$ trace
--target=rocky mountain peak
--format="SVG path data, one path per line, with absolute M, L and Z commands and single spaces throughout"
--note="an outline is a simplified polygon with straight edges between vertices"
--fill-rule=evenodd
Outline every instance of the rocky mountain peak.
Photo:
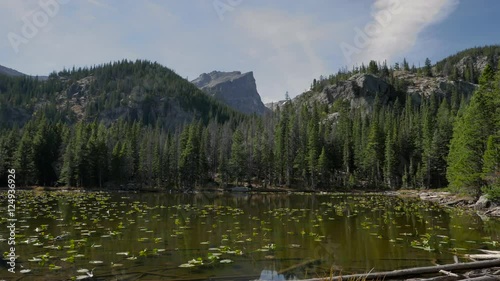
M 248 114 L 265 114 L 268 110 L 262 102 L 261 98 L 257 90 L 255 78 L 252 71 L 244 73 L 237 71 L 227 72 L 215 71 L 208 73 L 203 73 L 196 79 L 191 82 L 203 91 L 231 107 L 241 112 Z

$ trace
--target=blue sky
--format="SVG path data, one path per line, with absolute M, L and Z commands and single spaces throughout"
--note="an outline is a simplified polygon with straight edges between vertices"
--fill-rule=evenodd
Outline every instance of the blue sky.
M 469 47 L 500 43 L 500 18 L 496 14 L 500 9 L 500 0 L 314 0 L 307 1 L 273 0 L 142 0 L 6 0 L 0 2 L 0 34 L 4 39 L 0 41 L 0 64 L 33 75 L 46 75 L 54 70 L 76 66 L 87 66 L 122 59 L 147 59 L 158 62 L 174 70 L 182 76 L 192 80 L 202 73 L 214 70 L 227 71 L 253 71 L 260 94 L 265 102 L 283 99 L 287 90 L 292 98 L 307 89 L 314 78 L 337 72 L 340 67 L 355 65 L 373 59 L 393 63 L 405 57 L 417 65 L 429 57 L 433 62 Z

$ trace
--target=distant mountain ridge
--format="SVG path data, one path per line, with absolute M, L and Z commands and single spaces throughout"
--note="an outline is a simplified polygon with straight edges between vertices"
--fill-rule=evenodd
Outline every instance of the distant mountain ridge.
M 23 76 L 27 75 L 25 74 L 13 69 L 0 65 L 0 74 L 2 74 L 13 77 Z
M 31 76 L 18 71 L 14 69 L 10 68 L 0 65 L 0 74 L 6 75 L 10 77 L 20 77 L 25 76 L 34 77 L 38 77 L 39 80 L 45 80 L 49 77 L 47 76 Z
M 251 114 L 255 113 L 261 115 L 269 111 L 263 103 L 257 89 L 255 79 L 252 72 L 242 73 L 238 71 L 229 72 L 213 71 L 209 73 L 203 73 L 196 79 L 191 82 L 200 89 L 218 100 L 239 111 L 246 114 Z

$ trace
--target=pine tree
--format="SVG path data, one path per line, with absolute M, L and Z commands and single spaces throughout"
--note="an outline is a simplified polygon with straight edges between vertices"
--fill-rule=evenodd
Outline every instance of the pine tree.
M 106 135 L 106 129 L 104 124 L 97 124 L 95 121 L 91 126 L 91 135 L 88 143 L 88 147 L 89 153 L 88 160 L 92 186 L 97 186 L 102 187 L 104 183 L 108 178 L 108 151 Z
M 490 135 L 487 141 L 487 146 L 483 156 L 483 166 L 482 177 L 486 184 L 483 190 L 491 199 L 496 200 L 500 200 L 500 134 L 495 135 Z
M 408 71 L 410 71 L 410 68 L 408 62 L 407 63 L 406 58 L 404 58 L 403 63 L 403 70 Z
M 20 179 L 16 180 L 21 186 L 25 186 L 33 184 L 36 178 L 36 174 L 32 144 L 32 139 L 31 134 L 28 129 L 29 129 L 28 125 L 24 130 L 23 134 L 16 151 L 14 155 L 14 161 L 13 166 L 16 171 L 16 176 Z
M 379 68 L 377 62 L 376 62 L 372 60 L 369 63 L 367 71 L 370 75 L 371 74 L 377 75 L 379 72 Z
M 392 125 L 387 132 L 385 140 L 385 150 L 384 154 L 385 158 L 384 163 L 384 179 L 387 186 L 391 189 L 397 188 L 397 171 L 396 171 L 398 164 L 396 142 L 396 126 Z
M 181 142 L 181 153 L 179 161 L 179 170 L 180 182 L 183 188 L 192 188 L 199 183 L 200 159 L 200 133 L 199 128 L 195 123 L 186 127 L 182 133 Z
M 248 156 L 245 150 L 244 138 L 243 134 L 239 128 L 234 133 L 232 139 L 231 152 L 231 156 L 230 160 L 229 165 L 233 179 L 235 179 L 237 184 L 238 184 L 245 179 L 247 168 L 247 158 Z
M 310 188 L 315 189 L 317 185 L 318 175 L 318 166 L 317 162 L 320 151 L 319 149 L 320 145 L 319 138 L 319 114 L 317 110 L 317 104 L 314 104 L 311 118 L 309 122 L 308 131 L 308 136 L 307 157 L 308 167 L 310 178 Z
M 364 164 L 365 168 L 368 173 L 369 180 L 375 185 L 377 186 L 382 178 L 381 175 L 383 164 L 384 142 L 384 138 L 383 133 L 379 125 L 379 111 L 380 103 L 378 95 L 377 95 L 374 103 L 370 127 L 369 134 L 367 140 L 367 144 L 365 152 L 365 159 Z
M 424 75 L 430 77 L 432 77 L 432 66 L 431 62 L 429 58 L 426 58 L 425 62 L 424 71 Z
M 111 179 L 116 182 L 119 182 L 123 180 L 123 163 L 122 146 L 119 140 L 115 145 L 112 151 L 111 158 Z M 72 160 L 69 158 L 67 162 L 69 163 Z M 67 171 L 66 173 L 70 174 L 71 171 Z M 68 170 L 72 168 L 68 165 Z M 70 157 L 69 155 L 66 157 Z
M 434 132 L 434 125 L 435 123 L 433 110 L 432 106 L 427 104 L 427 102 L 423 102 L 423 107 L 421 111 L 423 115 L 422 126 L 422 142 L 421 146 L 422 156 L 422 168 L 423 174 L 419 176 L 423 177 L 422 178 L 422 182 L 426 188 L 431 188 L 431 170 L 433 166 L 433 162 L 434 158 L 432 147 Z
M 495 114 L 497 109 L 494 104 L 495 98 L 495 91 L 493 82 L 494 78 L 494 73 L 492 68 L 489 64 L 485 69 L 480 79 L 480 88 L 474 93 L 470 103 L 465 112 L 456 122 L 453 132 L 448 159 L 448 167 L 447 176 L 450 186 L 454 190 L 474 194 L 478 194 L 482 185 L 484 184 L 482 177 L 483 169 L 482 164 L 488 138 L 490 135 L 494 134 L 495 130 L 494 120 L 497 118 Z
M 76 173 L 77 167 L 74 158 L 74 140 L 71 138 L 67 144 L 64 151 L 62 168 L 60 177 L 59 182 L 67 187 L 71 187 L 76 186 Z
M 450 141 L 453 131 L 453 120 L 447 100 L 443 99 L 437 113 L 436 122 L 436 126 L 433 135 L 430 154 L 432 157 L 431 173 L 433 180 L 433 186 L 440 187 L 447 186 L 446 173 L 447 160 L 446 159 L 448 154 Z
M 319 176 L 320 182 L 324 185 L 329 183 L 329 160 L 324 146 L 323 146 L 320 154 L 317 161 L 318 165 L 318 168 L 317 168 Z

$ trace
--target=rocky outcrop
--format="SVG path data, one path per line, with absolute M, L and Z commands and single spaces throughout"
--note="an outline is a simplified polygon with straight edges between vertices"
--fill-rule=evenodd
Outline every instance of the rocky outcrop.
M 93 76 L 89 76 L 79 80 L 73 83 L 64 91 L 58 96 L 58 106 L 60 110 L 65 108 L 69 108 L 73 113 L 76 116 L 77 120 L 81 120 L 85 117 L 85 113 L 89 100 L 91 96 L 90 92 L 90 88 L 91 84 L 95 82 L 95 78 Z
M 265 105 L 268 109 L 273 110 L 275 110 L 279 107 L 283 106 L 287 101 L 285 100 L 281 100 L 279 101 L 267 103 Z
M 309 91 L 295 98 L 295 101 L 300 103 L 305 102 L 310 104 L 314 102 L 331 105 L 338 100 L 348 101 L 352 108 L 365 108 L 369 111 L 372 107 L 377 94 L 382 105 L 399 97 L 403 102 L 405 98 L 411 98 L 415 104 L 419 104 L 423 99 L 435 95 L 448 98 L 455 92 L 465 96 L 471 96 L 476 89 L 477 85 L 464 81 L 453 81 L 443 77 L 425 77 L 406 71 L 394 71 L 394 78 L 399 80 L 405 87 L 396 91 L 395 86 L 387 82 L 383 79 L 377 76 L 369 74 L 356 74 L 344 81 L 339 82 L 335 84 L 325 86 L 321 92 Z
M 381 103 L 385 103 L 396 98 L 396 92 L 392 86 L 383 80 L 371 74 L 357 74 L 344 81 L 342 81 L 331 85 L 327 85 L 320 93 L 308 92 L 295 98 L 295 101 L 300 102 L 312 103 L 317 102 L 321 104 L 333 104 L 335 101 L 340 100 L 349 102 L 352 108 L 357 108 L 364 107 L 370 110 L 377 95 L 378 95 Z
M 491 59 L 486 56 L 465 56 L 454 66 L 457 68 L 459 76 L 460 75 L 465 75 L 465 71 L 467 66 L 469 65 L 473 67 L 475 73 L 481 73 L 485 68 L 490 60 Z M 496 60 L 496 58 L 493 59 Z
M 191 82 L 206 93 L 235 109 L 246 114 L 251 114 L 255 113 L 261 115 L 269 111 L 262 102 L 259 93 L 257 92 L 256 83 L 252 72 L 242 73 L 238 71 L 230 72 L 226 72 L 212 71 L 214 72 L 201 74 L 198 78 Z
M 378 95 L 381 103 L 385 104 L 390 100 L 395 99 L 396 95 L 394 88 L 389 84 L 375 76 L 368 74 L 358 74 L 351 77 L 349 80 L 325 87 L 322 93 L 323 97 L 328 99 L 330 103 L 339 99 L 350 101 L 351 107 L 356 108 L 362 107 L 371 108 L 376 96 Z
M 477 85 L 462 80 L 456 81 L 449 80 L 448 78 L 437 76 L 439 77 L 432 77 L 420 76 L 414 73 L 403 71 L 395 71 L 394 77 L 402 81 L 406 84 L 405 93 L 418 103 L 420 103 L 421 98 L 427 98 L 433 95 L 444 97 L 449 97 L 453 91 L 466 96 L 471 96 L 473 92 L 477 89 Z

